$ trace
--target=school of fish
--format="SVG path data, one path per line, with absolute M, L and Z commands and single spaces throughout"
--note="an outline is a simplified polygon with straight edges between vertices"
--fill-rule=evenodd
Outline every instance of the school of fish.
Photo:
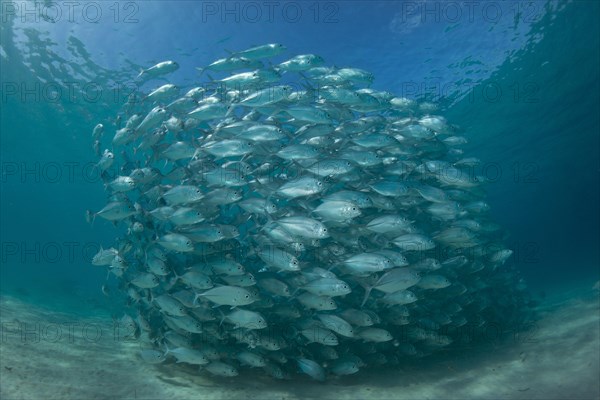
M 506 233 L 490 218 L 484 190 L 485 178 L 475 174 L 480 161 L 460 150 L 467 140 L 430 105 L 370 88 L 374 75 L 361 69 L 329 67 L 319 55 L 307 54 L 288 57 L 282 44 L 268 44 L 233 53 L 197 70 L 204 83 L 185 89 L 164 81 L 180 65 L 167 60 L 142 71 L 137 80 L 154 90 L 133 92 L 112 123 L 102 122 L 93 129 L 93 146 L 98 158 L 96 168 L 106 185 L 107 205 L 86 215 L 91 223 L 99 217 L 114 223 L 123 234 L 112 247 L 100 250 L 91 263 L 109 270 L 104 294 L 114 280 L 128 299 L 128 308 L 118 325 L 129 329 L 142 345 L 140 356 L 145 362 L 183 365 L 219 376 L 234 376 L 251 367 L 281 380 L 302 372 L 317 380 L 357 373 L 360 369 L 398 365 L 479 340 L 464 332 L 484 331 L 489 324 L 517 325 L 530 301 L 523 281 L 507 261 L 513 252 L 505 247 Z

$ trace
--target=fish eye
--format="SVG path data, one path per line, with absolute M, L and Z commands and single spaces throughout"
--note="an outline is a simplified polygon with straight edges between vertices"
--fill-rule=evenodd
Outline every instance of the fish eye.
M 250 297 L 247 293 L 245 296 L 246 300 L 247 299 Z

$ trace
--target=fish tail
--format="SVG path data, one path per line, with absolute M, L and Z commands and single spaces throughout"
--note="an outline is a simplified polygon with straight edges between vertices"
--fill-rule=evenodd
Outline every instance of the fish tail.
M 362 303 L 361 302 L 360 308 L 362 308 L 367 301 L 373 288 L 372 286 L 365 286 L 365 292 Z
M 284 134 L 286 135 L 288 139 L 293 140 L 295 137 L 293 133 L 288 131 L 287 129 L 282 129 Z
M 166 342 L 163 342 L 165 350 L 165 351 L 163 355 L 164 356 L 166 357 L 168 354 L 172 352 L 172 348 L 171 350 Z
M 86 219 L 87 223 L 91 224 L 93 226 L 96 217 L 96 213 L 94 213 L 90 210 L 86 210 Z
M 153 291 L 147 291 L 149 292 L 149 296 L 148 303 L 152 303 L 154 300 L 154 296 L 152 292 Z
M 217 310 L 221 315 L 221 319 L 219 323 L 219 328 L 222 325 L 226 317 L 225 316 L 225 315 L 221 309 L 217 309 Z
M 295 298 L 296 297 L 296 293 L 302 288 L 298 287 L 296 288 L 295 288 L 291 294 L 289 300 L 290 298 L 290 300 Z
M 175 278 L 175 282 L 181 279 L 181 276 L 177 274 L 177 273 L 174 269 L 173 272 L 174 276 L 175 274 L 174 280 Z
M 309 83 L 310 81 L 309 79 L 303 72 L 299 71 L 298 74 L 303 78 L 305 82 L 303 83 L 302 84 L 303 87 L 309 91 L 315 91 L 315 88 Z
M 314 208 L 311 208 L 307 200 L 298 200 L 298 205 L 302 208 L 306 210 L 309 214 L 313 214 L 314 212 Z
M 192 303 L 194 306 L 198 304 L 197 301 L 202 294 L 200 293 L 198 293 L 194 291 L 194 295 L 195 293 L 194 299 Z

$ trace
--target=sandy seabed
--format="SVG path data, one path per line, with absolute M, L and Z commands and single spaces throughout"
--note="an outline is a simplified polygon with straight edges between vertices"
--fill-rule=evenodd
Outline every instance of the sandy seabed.
M 244 373 L 234 378 L 215 378 L 175 364 L 153 365 L 144 363 L 137 355 L 141 345 L 134 340 L 123 340 L 110 319 L 82 317 L 41 309 L 8 296 L 0 297 L 0 400 L 99 399 L 167 399 L 171 400 L 226 399 L 423 399 L 600 399 L 600 301 L 597 290 L 584 297 L 545 305 L 539 309 L 540 318 L 532 329 L 509 340 L 468 348 L 454 354 L 415 361 L 414 365 L 375 371 L 362 371 L 356 375 L 334 379 L 321 383 L 304 376 L 297 376 L 291 380 L 279 381 L 258 373 Z

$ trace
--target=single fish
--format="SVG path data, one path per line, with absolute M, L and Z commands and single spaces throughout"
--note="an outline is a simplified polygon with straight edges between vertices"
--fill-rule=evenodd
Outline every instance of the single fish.
M 198 298 L 202 297 L 218 305 L 222 305 L 239 306 L 251 304 L 256 300 L 255 296 L 245 288 L 223 285 L 224 286 L 219 286 L 201 293 L 197 294 Z
M 170 61 L 164 61 L 157 64 L 147 69 L 142 69 L 136 79 L 144 78 L 145 79 L 150 79 L 176 71 L 179 67 L 178 63 L 168 60 Z

